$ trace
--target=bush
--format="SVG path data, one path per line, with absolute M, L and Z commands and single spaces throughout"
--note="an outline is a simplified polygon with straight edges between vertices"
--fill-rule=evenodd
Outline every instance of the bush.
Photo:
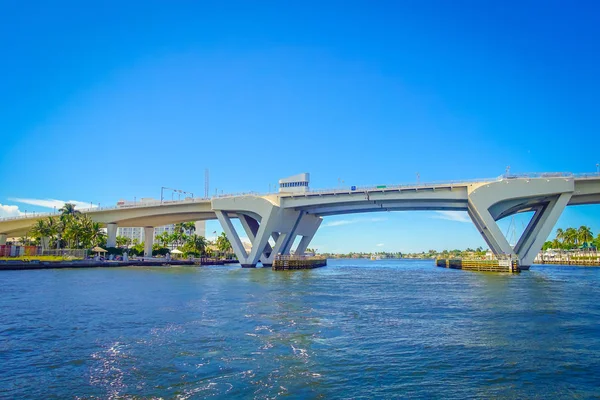
M 163 248 L 154 249 L 152 252 L 152 256 L 158 256 L 156 255 L 165 256 L 170 253 L 170 249 L 162 247 Z
M 129 256 L 142 256 L 144 253 L 143 249 L 140 251 L 139 249 L 132 247 L 127 250 Z
M 106 248 L 107 252 L 107 256 L 114 255 L 121 255 L 123 254 L 123 250 L 122 248 L 114 247 L 110 247 Z

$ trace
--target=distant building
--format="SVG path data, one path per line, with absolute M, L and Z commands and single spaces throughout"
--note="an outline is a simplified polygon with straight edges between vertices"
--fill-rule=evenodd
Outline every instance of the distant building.
M 136 240 L 140 243 L 145 241 L 144 227 L 117 227 L 117 236 L 127 237 L 133 241 Z M 116 203 L 118 207 L 127 207 L 138 206 L 142 204 L 159 203 L 161 202 L 159 200 L 152 198 L 142 198 L 138 201 L 134 201 L 120 200 Z M 173 233 L 175 229 L 174 223 L 169 225 L 154 228 L 154 239 L 165 232 L 169 234 Z M 196 221 L 195 224 L 196 228 L 194 232 L 186 232 L 189 234 L 194 233 L 201 236 L 205 236 L 205 221 Z
M 309 179 L 310 181 L 309 173 L 304 173 L 296 175 L 290 177 L 279 180 L 279 192 L 303 193 L 309 191 Z

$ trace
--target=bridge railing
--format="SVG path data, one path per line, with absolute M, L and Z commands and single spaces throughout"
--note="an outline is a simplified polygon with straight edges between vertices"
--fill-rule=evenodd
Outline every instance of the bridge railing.
M 209 198 L 194 198 L 192 199 L 176 200 L 144 202 L 140 202 L 132 204 L 117 205 L 113 206 L 96 207 L 76 209 L 76 211 L 84 213 L 92 213 L 106 211 L 125 209 L 151 207 L 178 204 L 201 202 L 212 200 Z M 35 219 L 48 217 L 51 216 L 61 216 L 60 212 L 35 213 L 29 213 L 26 215 L 0 218 L 0 222 L 15 220 L 36 218 Z

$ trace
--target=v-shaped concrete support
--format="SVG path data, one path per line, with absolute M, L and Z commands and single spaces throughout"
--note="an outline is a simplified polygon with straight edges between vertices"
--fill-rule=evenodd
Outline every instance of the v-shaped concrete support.
M 262 198 L 249 198 L 246 202 L 242 200 L 220 199 L 213 200 L 213 207 L 220 222 L 233 247 L 234 251 L 243 267 L 253 267 L 260 260 L 264 266 L 271 265 L 275 257 L 279 254 L 289 254 L 295 239 L 298 235 L 302 236 L 297 254 L 302 254 L 320 225 L 322 219 L 293 209 L 284 209 Z M 234 213 L 239 218 L 245 232 L 252 244 L 252 248 L 249 255 L 245 250 L 238 234 L 232 225 L 230 215 Z M 268 243 L 271 236 L 275 241 L 273 247 Z
M 511 255 L 517 257 L 522 267 L 531 265 L 571 197 L 574 189 L 573 179 L 554 178 L 553 179 L 537 180 L 519 179 L 478 184 L 468 188 L 468 213 L 477 229 L 495 255 Z M 509 243 L 498 226 L 496 220 L 520 211 L 535 211 L 534 215 L 514 249 Z

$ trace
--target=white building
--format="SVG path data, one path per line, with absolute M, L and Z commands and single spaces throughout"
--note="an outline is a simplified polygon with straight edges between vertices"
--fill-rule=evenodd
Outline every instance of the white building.
M 129 238 L 133 241 L 135 240 L 139 243 L 145 242 L 144 227 L 117 227 L 117 236 L 121 236 Z M 159 203 L 159 200 L 152 198 L 142 198 L 138 201 L 132 201 L 120 200 L 116 203 L 118 207 L 130 207 L 142 204 Z M 156 237 L 166 232 L 169 234 L 174 233 L 175 225 L 173 224 L 154 228 L 154 242 L 156 242 Z M 187 234 L 194 233 L 201 236 L 205 236 L 205 221 L 195 221 L 195 232 L 187 232 Z
M 279 193 L 283 192 L 302 193 L 309 191 L 309 179 L 310 181 L 309 173 L 303 173 L 279 180 Z

